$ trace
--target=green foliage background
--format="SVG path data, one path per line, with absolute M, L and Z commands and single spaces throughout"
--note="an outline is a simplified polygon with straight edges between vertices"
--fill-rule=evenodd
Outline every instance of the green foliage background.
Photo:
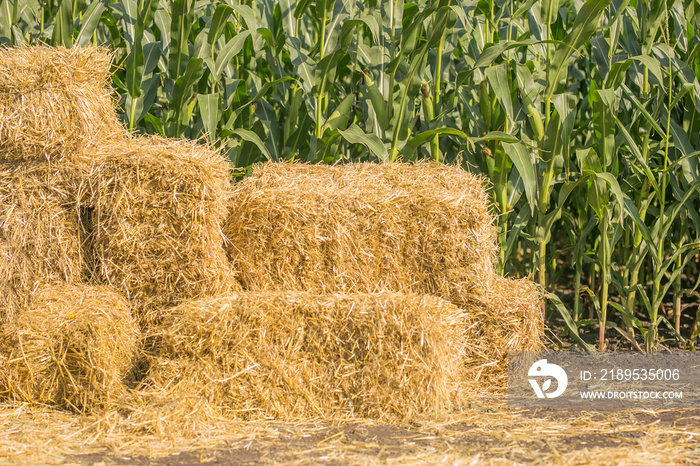
M 658 346 L 660 325 L 690 349 L 698 331 L 683 329 L 672 318 L 697 299 L 700 167 L 700 83 L 700 3 L 696 0 L 482 0 L 478 1 L 228 0 L 123 0 L 111 3 L 105 0 L 0 0 L 0 42 L 9 45 L 41 42 L 71 46 L 99 43 L 117 52 L 114 83 L 129 130 L 175 137 L 206 137 L 220 145 L 236 167 L 248 168 L 258 161 L 291 159 L 312 162 L 407 160 L 430 158 L 485 174 L 493 183 L 494 210 L 498 213 L 501 273 L 533 277 L 550 291 L 574 291 L 563 301 L 550 293 L 552 315 L 564 320 L 564 333 L 581 348 L 595 349 L 578 336 L 582 328 L 600 326 L 599 347 L 603 345 L 605 329 L 613 328 L 631 341 L 639 334 L 648 350 Z

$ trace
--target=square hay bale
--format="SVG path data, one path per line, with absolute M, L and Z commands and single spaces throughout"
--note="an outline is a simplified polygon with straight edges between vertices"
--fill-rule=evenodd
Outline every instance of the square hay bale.
M 43 284 L 77 283 L 81 280 L 83 272 L 83 254 L 81 246 L 81 231 L 75 207 L 75 200 L 65 182 L 64 172 L 46 164 L 16 163 L 0 163 L 0 324 L 28 306 L 31 292 Z
M 90 180 L 93 234 L 91 240 L 95 256 L 96 274 L 103 282 L 123 291 L 140 312 L 152 307 L 161 308 L 176 304 L 183 300 L 203 297 L 230 291 L 237 283 L 231 272 L 223 247 L 224 237 L 220 226 L 227 214 L 230 189 L 229 163 L 216 151 L 197 142 L 153 137 L 127 139 L 119 144 L 101 146 L 100 150 L 108 154 L 96 168 Z
M 245 290 L 284 289 L 322 293 L 347 292 L 371 292 L 384 289 L 436 295 L 457 303 L 463 302 L 492 272 L 496 252 L 494 227 L 484 180 L 457 167 L 431 163 L 403 164 L 375 164 L 365 163 L 330 166 L 277 163 L 268 163 L 256 168 L 251 176 L 234 185 L 230 214 L 224 226 L 224 232 L 228 240 L 227 253 Z
M 67 49 L 60 47 L 29 46 L 18 48 L 0 48 L 0 158 L 10 160 L 72 161 L 77 164 L 90 165 L 92 161 L 91 155 L 83 150 L 107 139 L 122 136 L 125 132 L 115 112 L 110 87 L 110 67 L 113 55 L 105 49 L 94 47 L 78 47 Z
M 282 418 L 357 416 L 384 419 L 405 419 L 420 413 L 440 413 L 454 408 L 463 374 L 462 311 L 448 302 L 432 296 L 395 293 L 318 295 L 288 292 L 244 292 L 236 296 L 190 301 L 169 310 L 160 325 L 151 329 L 146 338 L 146 352 L 152 362 L 144 383 L 144 393 L 167 399 L 206 399 L 209 405 L 224 408 L 225 415 L 245 418 L 277 417 Z
M 483 292 L 475 296 L 464 305 L 466 330 L 464 335 L 466 376 L 465 387 L 469 387 L 468 397 L 486 394 L 490 395 L 506 393 L 508 384 L 508 351 L 538 351 L 543 349 L 544 319 L 542 304 L 542 292 L 538 285 L 526 279 L 511 279 L 494 275 Z
M 138 328 L 131 316 L 129 305 L 119 293 L 105 287 L 74 285 L 40 287 L 32 297 L 31 307 L 0 328 L 0 398 L 13 403 L 21 402 L 50 405 L 82 413 L 94 411 L 126 395 L 125 379 L 129 376 L 139 337 Z

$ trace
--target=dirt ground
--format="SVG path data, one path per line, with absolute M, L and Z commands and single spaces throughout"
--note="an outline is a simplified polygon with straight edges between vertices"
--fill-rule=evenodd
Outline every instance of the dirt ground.
M 221 424 L 198 430 L 197 435 L 167 432 L 137 434 L 132 426 L 27 407 L 0 407 L 0 464 L 26 464 L 141 465 L 250 464 L 439 464 L 462 465 L 501 464 L 700 464 L 700 409 L 665 411 L 615 411 L 587 412 L 560 410 L 515 410 L 507 408 L 497 399 L 437 419 L 426 419 L 399 425 L 355 420 L 287 422 L 257 421 Z

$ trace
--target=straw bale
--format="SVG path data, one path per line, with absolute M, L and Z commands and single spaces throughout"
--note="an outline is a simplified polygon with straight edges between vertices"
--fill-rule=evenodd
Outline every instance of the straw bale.
M 457 303 L 464 301 L 492 271 L 496 250 L 494 242 L 495 232 L 484 180 L 457 167 L 431 163 L 405 164 L 374 164 L 366 163 L 332 166 L 268 163 L 256 168 L 252 175 L 234 186 L 230 214 L 223 229 L 229 241 L 227 252 L 240 281 L 247 290 L 285 289 L 323 293 L 344 292 L 371 292 L 382 289 L 433 294 Z
M 39 288 L 32 298 L 31 307 L 6 324 L 0 337 L 0 358 L 4 364 L 0 371 L 0 398 L 16 403 L 44 404 L 80 412 L 89 412 L 103 407 L 110 401 L 124 396 L 126 392 L 125 379 L 129 374 L 139 338 L 137 326 L 131 317 L 129 305 L 121 295 L 106 287 L 79 285 L 66 286 L 46 286 Z
M 190 141 L 149 137 L 127 139 L 115 145 L 106 144 L 98 150 L 108 153 L 91 178 L 92 240 L 98 278 L 123 291 L 137 308 L 144 310 L 150 306 L 163 307 L 176 304 L 183 300 L 228 292 L 236 284 L 223 248 L 224 237 L 220 226 L 227 214 L 230 189 L 229 165 L 221 154 L 209 147 Z
M 195 398 L 207 400 L 209 405 L 223 407 L 225 415 L 246 418 L 274 417 L 281 418 L 356 416 L 385 419 L 403 419 L 419 413 L 434 413 L 454 408 L 463 370 L 462 311 L 448 302 L 432 296 L 396 293 L 319 295 L 290 292 L 243 292 L 236 296 L 187 302 L 173 309 L 146 338 L 146 351 L 151 359 L 151 366 L 144 383 L 145 390 L 164 393 L 166 399 Z
M 83 268 L 80 227 L 75 210 L 75 201 L 65 182 L 64 172 L 44 164 L 12 163 L 0 163 L 0 324 L 28 305 L 30 293 L 41 284 L 76 283 L 80 281 Z
M 544 323 L 541 289 L 537 284 L 526 279 L 511 279 L 494 275 L 482 293 L 474 295 L 464 307 L 466 316 L 465 346 L 466 386 L 470 388 L 468 396 L 483 394 L 505 393 L 508 382 L 508 364 L 507 357 L 509 351 L 537 351 L 543 349 Z
M 29 46 L 18 48 L 0 48 L 0 159 L 16 160 L 70 161 L 75 164 L 91 165 L 92 155 L 86 149 L 106 139 L 122 136 L 125 132 L 115 112 L 110 87 L 110 65 L 114 55 L 101 47 L 79 47 L 68 49 L 60 47 Z

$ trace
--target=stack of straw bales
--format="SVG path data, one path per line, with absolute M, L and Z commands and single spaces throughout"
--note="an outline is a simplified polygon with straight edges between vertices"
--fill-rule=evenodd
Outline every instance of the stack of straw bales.
M 496 254 L 495 230 L 483 179 L 455 167 L 433 164 L 352 164 L 329 167 L 281 163 L 270 163 L 257 168 L 252 175 L 235 186 L 231 211 L 223 229 L 228 239 L 227 252 L 245 290 L 287 289 L 300 291 L 309 290 L 319 293 L 395 291 L 437 295 L 466 310 L 468 382 L 472 391 L 488 387 L 504 390 L 507 385 L 507 351 L 540 349 L 543 324 L 538 288 L 532 282 L 507 280 L 496 275 L 493 266 Z
M 506 351 L 539 348 L 542 328 L 538 289 L 529 282 L 508 280 L 494 275 L 495 233 L 483 180 L 457 168 L 434 164 L 352 165 L 337 167 L 268 163 L 232 188 L 227 161 L 213 148 L 188 141 L 128 135 L 118 122 L 107 85 L 111 55 L 101 49 L 20 48 L 0 51 L 0 399 L 47 404 L 81 412 L 118 406 L 139 425 L 160 428 L 195 411 L 208 416 L 262 417 L 355 416 L 396 419 L 453 409 L 468 391 L 504 388 Z
M 235 285 L 223 247 L 224 238 L 220 226 L 228 212 L 229 173 L 227 161 L 213 149 L 188 141 L 133 137 L 125 132 L 114 110 L 109 84 L 112 53 L 93 47 L 72 49 L 41 47 L 0 50 L 0 322 L 0 363 L 2 370 L 0 397 L 16 401 L 44 403 L 83 412 L 110 405 L 126 395 L 124 380 L 134 369 L 133 354 L 140 342 L 133 319 L 145 326 L 147 314 L 154 323 L 160 310 L 184 300 L 220 294 Z

